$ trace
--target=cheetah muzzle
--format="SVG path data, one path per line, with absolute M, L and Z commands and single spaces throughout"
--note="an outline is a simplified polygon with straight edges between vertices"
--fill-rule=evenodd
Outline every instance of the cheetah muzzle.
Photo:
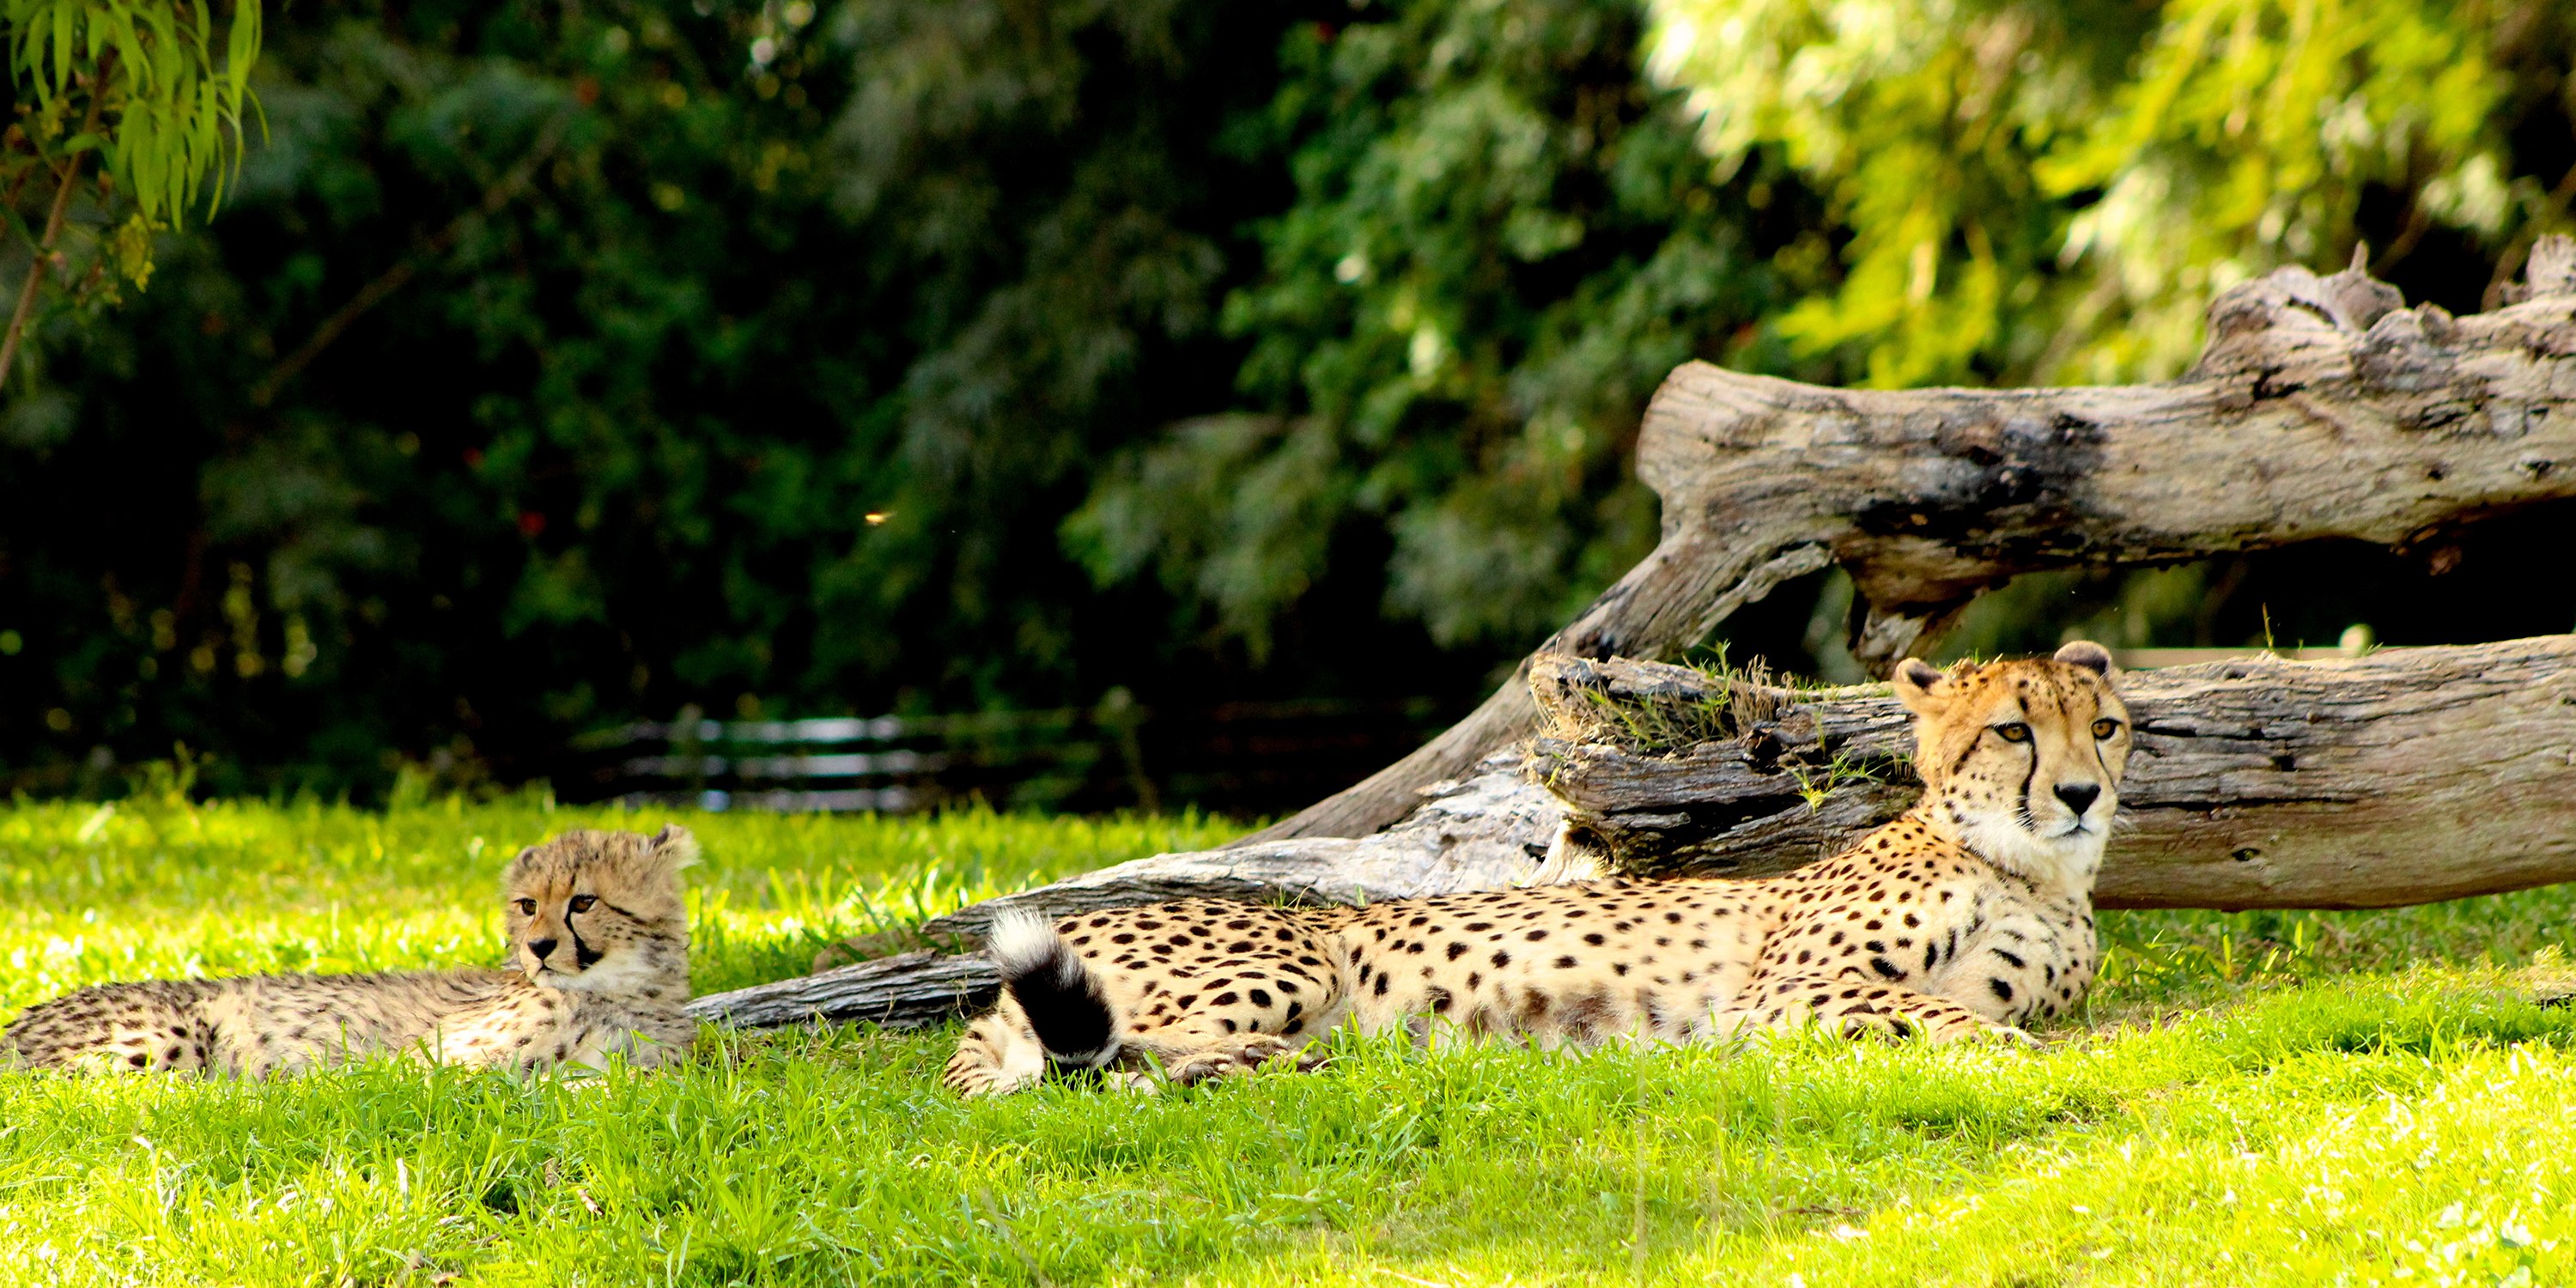
M 1913 808 L 1834 857 L 1770 879 L 1613 880 L 1393 901 L 1362 908 L 1286 908 L 1202 899 L 1046 921 L 1024 914 L 998 922 L 987 949 L 1006 980 L 1000 1005 L 969 1026 L 943 1080 L 962 1095 L 998 1094 L 1030 1086 L 1056 1071 L 1099 1070 L 1137 1087 L 1313 1062 L 1311 1041 L 1339 1027 L 1575 1047 L 1629 1036 L 1683 1044 L 1812 1027 L 1847 1036 L 2030 1040 L 2022 1026 L 2057 1015 L 2083 997 L 2099 961 L 2091 897 L 2132 736 L 2105 649 L 2078 641 L 2049 659 L 1937 668 L 1913 659 L 1898 668 L 1894 691 L 1914 716 L 1923 795 Z

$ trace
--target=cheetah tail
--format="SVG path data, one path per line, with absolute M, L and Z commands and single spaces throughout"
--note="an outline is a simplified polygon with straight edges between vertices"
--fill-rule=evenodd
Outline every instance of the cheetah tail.
M 1100 982 L 1043 916 L 1014 909 L 997 917 L 988 935 L 986 953 L 1002 974 L 1005 989 L 1019 1002 L 1051 1064 L 1061 1068 L 1097 1068 L 1106 1066 L 1119 1052 L 1116 1018 Z

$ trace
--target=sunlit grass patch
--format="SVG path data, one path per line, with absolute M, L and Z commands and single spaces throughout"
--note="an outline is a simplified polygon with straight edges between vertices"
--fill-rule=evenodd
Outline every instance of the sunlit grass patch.
M 2538 1003 L 2521 968 L 2566 940 L 2570 895 L 2550 890 L 2375 913 L 2111 913 L 2103 920 L 2111 957 L 2086 1021 L 2054 1027 L 2048 1051 L 1898 1048 L 1800 1038 L 1756 1048 L 1546 1053 L 1341 1036 L 1327 1069 L 1139 1098 L 1067 1084 L 997 1101 L 958 1103 L 935 1085 L 954 1030 L 899 1035 L 853 1026 L 712 1036 L 687 1071 L 578 1080 L 374 1065 L 273 1084 L 0 1075 L 0 1282 L 1372 1284 L 1599 1283 L 2549 1283 L 2569 1278 L 2564 1150 L 2576 1013 Z M 0 956 L 11 962 L 2 1010 L 98 979 L 169 973 L 449 965 L 498 955 L 495 872 L 507 853 L 570 825 L 655 827 L 671 818 L 501 803 L 366 813 L 322 807 L 0 809 Z M 816 948 L 850 934 L 893 934 L 969 899 L 1159 850 L 1208 846 L 1236 829 L 1207 819 L 1067 820 L 964 814 L 922 820 L 685 816 L 708 850 L 694 878 L 698 981 L 705 990 L 800 972 Z
M 88 982 L 159 975 L 388 969 L 493 962 L 502 954 L 498 872 L 516 850 L 575 826 L 648 831 L 679 820 L 699 834 L 705 861 L 690 872 L 694 986 L 703 993 L 804 972 L 817 950 L 852 936 L 898 931 L 977 899 L 1128 858 L 1222 843 L 1241 825 L 1202 816 L 1043 818 L 968 811 L 932 816 L 713 814 L 557 808 L 533 799 L 470 806 L 452 801 L 382 814 L 324 805 L 21 805 L 0 815 L 0 957 L 10 967 L 0 1006 L 11 1009 Z

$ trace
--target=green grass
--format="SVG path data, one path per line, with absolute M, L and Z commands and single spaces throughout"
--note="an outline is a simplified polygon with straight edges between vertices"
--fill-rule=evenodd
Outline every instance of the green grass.
M 528 1079 L 381 1064 L 269 1085 L 0 1075 L 0 1281 L 200 1283 L 1594 1283 L 2548 1283 L 2574 1280 L 2576 1014 L 2535 1004 L 2528 964 L 2564 944 L 2576 895 L 2551 889 L 2414 910 L 2333 914 L 2108 914 L 2111 957 L 2088 1014 L 2043 1055 L 1791 1042 L 1764 1049 L 1548 1054 L 1345 1040 L 1331 1068 L 1141 1099 L 1068 1086 L 971 1106 L 946 1099 L 933 1080 L 954 1033 L 903 1035 L 851 1027 L 723 1037 L 684 1074 Z M 497 865 L 518 846 L 577 823 L 656 827 L 667 817 L 552 810 L 530 802 L 366 813 L 327 807 L 0 808 L 0 1013 L 87 982 L 166 973 L 450 965 L 498 957 Z M 1231 832 L 1208 819 L 1056 820 L 969 814 L 924 820 L 689 816 L 708 853 L 695 877 L 696 973 L 707 990 L 789 974 L 841 935 L 897 930 L 976 896 Z

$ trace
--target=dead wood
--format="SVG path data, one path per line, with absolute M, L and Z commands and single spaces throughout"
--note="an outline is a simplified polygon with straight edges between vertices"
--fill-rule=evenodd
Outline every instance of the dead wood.
M 2386 650 L 2352 660 L 2297 662 L 2260 657 L 2122 675 L 2138 738 L 2097 900 L 2102 907 L 2371 907 L 2435 901 L 2576 879 L 2576 635 L 2481 645 Z M 1835 851 L 1914 801 L 1907 716 L 1881 687 L 1796 690 L 1654 663 L 1542 657 L 1534 662 L 1536 702 L 1550 723 L 1528 754 L 1490 757 L 1469 780 L 1441 785 L 1403 825 L 1369 838 L 1307 838 L 1142 859 L 969 908 L 925 925 L 927 935 L 973 942 L 1001 907 L 1029 907 L 1055 915 L 1193 896 L 1350 903 L 1586 877 L 1601 872 L 1754 876 L 1784 871 Z M 696 1000 L 692 1013 L 739 1026 L 766 1027 L 823 1018 L 915 1027 L 988 1002 L 998 981 L 981 958 L 922 951 Z
M 1562 808 L 1523 771 L 1523 756 L 1516 751 L 1493 757 L 1465 781 L 1433 785 L 1412 817 L 1399 826 L 1366 838 L 1307 838 L 1141 859 L 976 905 L 925 924 L 921 933 L 932 940 L 974 944 L 997 912 L 1017 906 L 1055 915 L 1194 897 L 1357 904 L 1401 897 L 1504 887 L 1538 879 L 1550 846 L 1562 828 Z M 898 1028 L 933 1023 L 991 1001 L 999 978 L 982 958 L 918 951 L 694 1000 L 689 1009 L 702 1018 L 743 1027 L 772 1027 L 817 1019 L 870 1021 Z
M 776 1027 L 816 1020 L 865 1021 L 892 1028 L 908 1028 L 943 1022 L 968 1009 L 990 1004 L 999 989 L 999 974 L 981 957 L 922 950 L 757 986 L 695 998 L 687 1010 L 698 1019 L 750 1028 Z
M 2576 635 L 2482 645 L 2389 649 L 2348 661 L 2295 662 L 2262 658 L 2123 674 L 2119 685 L 2135 720 L 2136 744 L 2096 901 L 2101 907 L 2342 908 L 2412 904 L 2576 880 Z M 1833 851 L 1909 806 L 1917 793 L 1906 713 L 1877 687 L 1794 692 L 1652 663 L 1540 658 L 1535 687 L 1554 734 L 1536 741 L 1531 769 L 1567 807 L 1568 839 L 1606 870 L 1643 875 L 1755 875 L 1784 870 Z
M 2160 385 L 2020 390 L 1822 388 L 1691 363 L 1674 371 L 1651 402 L 1640 433 L 1638 473 L 1664 502 L 1659 547 L 1538 651 L 1589 658 L 1668 658 L 1708 637 L 1733 611 L 1798 576 L 1840 564 L 1858 587 L 1851 629 L 1855 653 L 1883 671 L 1985 590 L 2026 571 L 2161 563 L 2340 537 L 2438 557 L 2458 527 L 2501 511 L 2576 495 L 2576 242 L 2553 236 L 2534 246 L 2524 284 L 2496 311 L 2456 318 L 2434 305 L 2407 309 L 2396 290 L 2356 269 L 2323 277 L 2292 267 L 2225 291 L 2210 307 L 2208 349 L 2184 379 Z M 1359 784 L 1245 840 L 1367 835 L 1408 813 L 1422 785 L 1452 777 L 1537 728 L 1523 672 L 1432 743 Z

